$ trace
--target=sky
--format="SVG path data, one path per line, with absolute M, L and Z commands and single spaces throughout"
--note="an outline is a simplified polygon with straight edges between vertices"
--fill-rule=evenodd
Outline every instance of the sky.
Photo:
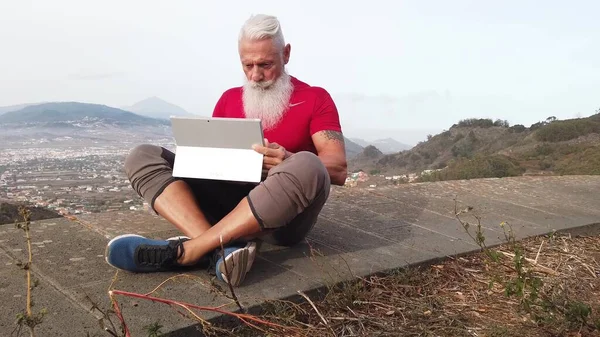
M 389 137 L 413 145 L 465 118 L 497 118 L 526 126 L 553 115 L 560 119 L 590 116 L 600 107 L 600 5 L 599 1 L 394 1 L 221 1 L 94 1 L 56 0 L 50 1 L 0 0 L 0 106 L 51 101 L 75 101 L 125 107 L 151 96 L 157 96 L 196 114 L 210 115 L 215 103 L 225 89 L 243 84 L 243 74 L 237 51 L 237 38 L 240 27 L 250 15 L 258 13 L 272 14 L 280 18 L 285 38 L 292 48 L 288 72 L 309 84 L 325 88 L 336 102 L 345 135 L 370 140 Z

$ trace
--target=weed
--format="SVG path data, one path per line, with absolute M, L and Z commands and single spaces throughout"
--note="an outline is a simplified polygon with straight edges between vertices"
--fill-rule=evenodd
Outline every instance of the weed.
M 591 314 L 592 310 L 588 304 L 577 301 L 573 301 L 568 303 L 567 304 L 565 310 L 565 315 L 567 320 L 572 323 L 579 324 L 586 324 L 588 319 Z
M 32 309 L 33 305 L 32 294 L 33 289 L 38 285 L 38 281 L 32 279 L 31 270 L 33 262 L 33 257 L 32 253 L 30 223 L 31 225 L 31 211 L 25 207 L 21 206 L 19 209 L 19 214 L 23 220 L 22 222 L 16 221 L 15 227 L 24 231 L 26 239 L 28 252 L 28 260 L 24 263 L 20 261 L 16 264 L 26 272 L 26 285 L 27 289 L 26 308 L 24 312 L 17 314 L 17 328 L 15 329 L 18 337 L 23 327 L 28 327 L 31 337 L 35 336 L 35 327 L 43 322 L 43 318 L 47 313 L 47 309 L 43 308 L 38 313 L 34 313 Z
M 501 254 L 496 250 L 487 247 L 485 243 L 485 237 L 482 228 L 480 216 L 472 215 L 477 221 L 474 234 L 471 233 L 471 227 L 470 223 L 461 219 L 460 215 L 470 212 L 473 208 L 469 207 L 461 211 L 457 211 L 457 201 L 455 198 L 455 211 L 456 217 L 466 232 L 488 257 L 492 263 L 499 264 L 514 270 L 516 274 L 513 278 L 505 279 L 503 286 L 507 297 L 515 296 L 519 299 L 522 306 L 526 311 L 530 311 L 538 298 L 539 289 L 543 286 L 543 281 L 538 277 L 533 274 L 532 269 L 527 264 L 524 254 L 524 250 L 521 244 L 517 240 L 511 225 L 503 221 L 500 225 L 503 230 L 505 240 L 512 253 L 506 255 L 512 255 L 512 265 L 508 266 L 501 260 Z M 495 280 L 502 280 L 500 275 L 496 275 Z
M 455 215 L 467 233 L 482 250 L 487 259 L 489 271 L 492 276 L 492 280 L 489 285 L 489 289 L 493 289 L 493 282 L 500 284 L 506 297 L 518 299 L 519 307 L 523 312 L 531 316 L 535 322 L 556 331 L 563 333 L 571 329 L 581 330 L 584 326 L 591 329 L 597 328 L 598 324 L 597 320 L 590 322 L 593 313 L 592 306 L 578 299 L 570 293 L 577 291 L 576 287 L 562 283 L 546 284 L 539 273 L 560 276 L 555 270 L 539 265 L 537 260 L 545 240 L 540 243 L 535 261 L 525 257 L 526 250 L 523 243 L 517 240 L 512 227 L 509 223 L 504 222 L 499 225 L 503 228 L 505 242 L 504 246 L 509 252 L 502 251 L 486 247 L 480 216 L 472 215 L 477 221 L 473 231 L 473 225 L 459 217 L 464 214 L 470 212 L 473 208 L 469 207 L 461 211 L 457 210 L 457 203 L 455 199 Z M 547 237 L 549 244 L 556 243 L 556 233 L 552 232 Z M 505 263 L 503 257 L 512 257 L 510 264 Z M 494 330 L 495 335 L 503 336 L 500 330 Z M 592 269 L 582 262 L 585 267 L 593 274 Z
M 159 331 L 164 327 L 157 322 L 155 322 L 151 324 L 144 327 L 145 331 L 146 329 L 147 335 L 149 337 L 159 337 L 162 333 Z
M 101 313 L 102 317 L 98 321 L 100 328 L 111 336 L 114 337 L 121 337 L 126 336 L 126 328 L 124 325 L 120 325 L 118 330 L 111 318 L 112 315 L 116 315 L 116 312 L 110 309 L 103 310 L 101 307 L 88 296 L 86 296 L 86 299 L 91 302 L 91 306 L 90 311 L 96 310 Z

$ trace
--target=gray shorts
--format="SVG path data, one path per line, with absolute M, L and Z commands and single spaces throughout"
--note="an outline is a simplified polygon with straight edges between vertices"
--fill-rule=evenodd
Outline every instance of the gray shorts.
M 134 190 L 154 208 L 154 201 L 170 183 L 179 180 L 185 181 L 194 192 L 198 206 L 213 225 L 234 209 L 243 198 L 247 197 L 252 211 L 263 230 L 271 230 L 269 234 L 261 237 L 264 241 L 278 245 L 291 246 L 304 239 L 316 222 L 319 214 L 329 195 L 330 187 L 330 177 L 321 160 L 312 152 L 300 152 L 293 155 L 282 163 L 269 171 L 266 179 L 259 184 L 251 184 L 210 180 L 177 178 L 172 176 L 175 153 L 159 146 L 144 144 L 134 148 L 125 160 L 125 170 Z

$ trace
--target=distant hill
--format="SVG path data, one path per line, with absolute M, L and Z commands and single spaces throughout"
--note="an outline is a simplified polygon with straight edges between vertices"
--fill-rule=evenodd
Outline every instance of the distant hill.
M 363 156 L 358 156 L 349 162 L 350 169 L 376 170 L 385 173 L 403 174 L 408 173 L 419 173 L 425 170 L 435 170 L 423 176 L 422 180 L 439 180 L 510 176 L 526 174 L 600 174 L 600 109 L 597 114 L 586 118 L 559 120 L 553 117 L 527 127 L 520 125 L 510 126 L 507 121 L 486 119 L 465 119 L 454 125 L 448 130 L 437 135 L 428 137 L 427 141 L 420 143 L 413 148 L 399 153 L 383 155 L 372 161 L 365 161 Z
M 384 154 L 395 153 L 406 150 L 412 148 L 412 146 L 399 142 L 391 138 L 382 139 L 376 140 L 369 144 L 374 146 L 378 149 Z
M 10 106 L 0 107 L 0 115 L 1 115 L 7 112 L 20 110 L 26 107 L 32 105 L 41 104 L 43 103 L 33 103 L 31 104 L 24 104 L 14 105 Z
M 351 138 L 352 141 L 364 148 L 371 145 L 374 146 L 383 153 L 386 154 L 396 153 L 402 151 L 412 148 L 412 146 L 399 142 L 394 139 L 390 138 L 380 139 L 370 142 L 359 138 Z
M 348 158 L 352 158 L 354 157 L 363 151 L 363 147 L 360 145 L 345 137 L 344 137 L 346 153 L 346 157 Z
M 154 96 L 140 101 L 129 107 L 124 107 L 124 109 L 141 115 L 159 119 L 169 119 L 171 115 L 182 116 L 188 116 L 193 115 L 184 109 L 176 105 L 166 101 Z
M 369 142 L 363 139 L 359 138 L 349 138 L 350 140 L 364 148 L 370 145 Z
M 0 124 L 50 124 L 55 123 L 62 126 L 69 125 L 78 125 L 78 123 L 102 123 L 116 125 L 156 125 L 165 124 L 165 122 L 155 119 L 135 114 L 131 112 L 111 107 L 105 105 L 74 102 L 54 102 L 28 106 L 19 110 L 8 112 L 0 116 Z
M 384 155 L 378 148 L 372 145 L 367 145 L 362 151 L 353 157 L 349 161 L 349 169 L 352 171 L 363 170 L 367 168 L 375 168 L 378 162 Z
M 129 148 L 134 144 L 144 142 L 158 142 L 169 145 L 172 141 L 169 121 L 152 118 L 138 115 L 131 112 L 103 105 L 74 102 L 59 102 L 28 106 L 20 110 L 8 112 L 0 116 L 0 148 L 29 147 L 102 146 L 106 145 Z

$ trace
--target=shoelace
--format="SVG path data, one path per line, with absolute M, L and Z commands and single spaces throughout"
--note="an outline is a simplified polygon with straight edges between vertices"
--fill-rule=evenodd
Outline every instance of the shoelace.
M 160 245 L 141 245 L 137 252 L 137 262 L 141 265 L 162 267 L 163 266 L 168 266 L 173 264 L 184 254 L 183 246 L 183 242 L 181 239 L 177 241 L 170 241 L 168 245 L 164 246 Z M 182 249 L 179 251 L 179 246 Z

